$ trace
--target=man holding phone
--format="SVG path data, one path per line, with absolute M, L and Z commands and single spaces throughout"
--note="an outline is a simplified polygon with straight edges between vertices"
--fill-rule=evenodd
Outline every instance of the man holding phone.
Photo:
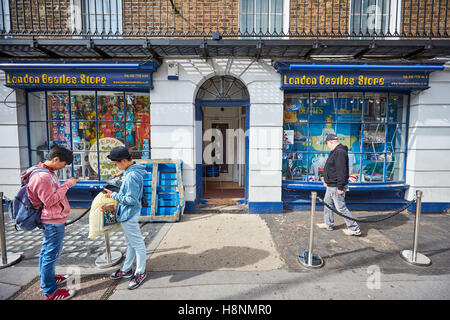
M 123 266 L 110 275 L 110 279 L 117 280 L 123 278 L 131 278 L 127 289 L 133 290 L 140 286 L 147 277 L 146 271 L 146 249 L 139 225 L 139 218 L 141 210 L 141 200 L 143 192 L 143 178 L 147 173 L 145 166 L 137 164 L 133 161 L 130 152 L 124 147 L 121 146 L 113 148 L 107 157 L 116 164 L 117 168 L 123 171 L 124 180 L 120 184 L 120 188 L 117 193 L 105 188 L 106 196 L 111 198 L 117 201 L 116 216 L 121 225 L 127 244 L 127 251 L 125 260 Z M 136 271 L 132 271 L 134 260 L 136 260 Z
M 54 171 L 62 169 L 73 162 L 73 155 L 71 151 L 61 146 L 53 146 L 48 154 L 45 162 L 40 162 L 37 167 L 42 168 L 47 170 L 47 172 L 39 172 L 31 176 L 28 182 L 27 191 L 30 201 L 36 209 L 42 206 L 41 221 L 44 236 L 39 259 L 39 272 L 41 283 L 41 288 L 44 294 L 45 300 L 66 300 L 71 298 L 75 294 L 74 290 L 59 289 L 58 285 L 67 281 L 68 276 L 62 275 L 55 275 L 56 262 L 62 252 L 65 228 L 65 224 L 70 212 L 70 206 L 66 194 L 68 189 L 76 185 L 78 180 L 75 178 L 70 178 L 61 185 Z

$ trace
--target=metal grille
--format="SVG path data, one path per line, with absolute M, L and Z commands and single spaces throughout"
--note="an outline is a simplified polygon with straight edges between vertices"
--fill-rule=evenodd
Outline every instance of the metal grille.
M 265 0 L 211 0 L 207 1 L 165 0 L 142 1 L 138 0 L 1 0 L 0 35 L 6 36 L 73 37 L 89 38 L 97 36 L 126 38 L 127 37 L 184 37 L 194 38 L 211 37 L 236 39 L 237 38 L 319 38 L 328 39 L 356 37 L 385 38 L 449 38 L 449 19 L 448 0 L 327 0 L 295 0 L 287 1 Z

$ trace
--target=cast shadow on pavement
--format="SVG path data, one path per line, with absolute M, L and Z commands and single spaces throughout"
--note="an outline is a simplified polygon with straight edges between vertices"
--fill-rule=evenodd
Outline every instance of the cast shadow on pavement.
M 164 277 L 173 272 L 170 282 L 175 282 L 182 281 L 195 276 L 212 271 L 222 270 L 223 271 L 262 271 L 269 268 L 257 263 L 269 256 L 269 252 L 264 250 L 247 247 L 227 246 L 220 249 L 215 248 L 195 254 L 180 252 L 154 256 L 147 260 L 147 269 L 152 273 L 151 278 Z M 161 253 L 161 251 L 156 250 L 154 254 Z M 188 272 L 180 272 L 178 271 L 190 271 Z M 185 247 L 175 249 L 178 250 Z

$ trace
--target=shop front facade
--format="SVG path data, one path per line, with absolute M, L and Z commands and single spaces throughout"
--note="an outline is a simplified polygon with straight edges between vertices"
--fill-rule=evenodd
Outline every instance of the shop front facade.
M 414 197 L 415 189 L 424 191 L 423 211 L 448 211 L 450 187 L 446 184 L 449 167 L 446 155 L 450 150 L 446 137 L 450 136 L 448 121 L 448 89 L 450 75 L 441 64 L 415 65 L 371 64 L 381 70 L 351 70 L 341 65 L 333 67 L 341 70 L 329 70 L 332 64 L 319 64 L 312 70 L 306 65 L 299 66 L 295 62 L 243 59 L 214 59 L 209 63 L 200 59 L 167 59 L 143 73 L 151 76 L 151 81 L 137 85 L 127 80 L 126 85 L 110 84 L 111 75 L 118 77 L 131 74 L 129 70 L 105 69 L 100 73 L 94 67 L 76 71 L 56 70 L 52 77 L 89 75 L 96 79 L 96 73 L 106 75 L 105 83 L 91 84 L 89 88 L 68 84 L 17 83 L 24 68 L 6 67 L 3 92 L 5 102 L 2 106 L 5 116 L 1 127 L 11 139 L 3 139 L 2 158 L 3 189 L 8 197 L 12 196 L 20 182 L 18 177 L 20 170 L 44 160 L 51 144 L 60 144 L 74 151 L 74 163 L 58 173 L 61 180 L 74 176 L 81 180 L 68 194 L 73 207 L 86 207 L 104 184 L 117 172 L 106 156 L 112 147 L 122 144 L 131 150 L 134 159 L 182 159 L 184 177 L 186 212 L 194 212 L 198 205 L 207 204 L 214 198 L 231 199 L 248 207 L 250 213 L 278 212 L 308 209 L 312 190 L 322 194 L 325 189 L 320 180 L 328 153 L 324 138 L 330 133 L 337 134 L 341 143 L 349 147 L 350 189 L 347 200 L 351 209 L 366 210 L 387 210 L 401 207 Z M 44 73 L 31 65 L 27 74 L 41 80 Z M 179 72 L 175 78 L 171 74 L 174 64 Z M 228 184 L 236 185 L 232 192 L 223 187 Z M 142 73 L 142 65 L 134 71 L 135 76 Z M 400 70 L 386 70 L 395 67 Z
M 117 146 L 126 146 L 134 159 L 151 159 L 150 110 L 150 92 L 152 85 L 152 73 L 158 68 L 154 62 L 145 64 L 122 64 L 118 65 L 104 64 L 4 64 L 4 89 L 12 90 L 7 95 L 17 98 L 16 102 L 5 101 L 5 122 L 9 123 L 5 128 L 11 129 L 10 125 L 17 125 L 18 131 L 13 130 L 4 135 L 14 139 L 14 132 L 19 139 L 19 145 L 9 145 L 21 150 L 18 163 L 16 157 L 8 157 L 9 149 L 3 149 L 4 165 L 11 168 L 5 172 L 12 174 L 7 178 L 16 184 L 20 183 L 19 171 L 28 167 L 45 161 L 48 153 L 52 146 L 59 145 L 73 151 L 73 163 L 58 171 L 57 175 L 61 182 L 71 177 L 79 178 L 79 183 L 69 191 L 70 204 L 74 207 L 86 207 L 106 182 L 119 172 L 113 163 L 106 158 L 110 150 Z M 6 196 L 13 197 L 14 184 L 10 185 L 7 180 Z
M 377 210 L 398 208 L 413 198 L 416 190 L 424 190 L 423 211 L 449 211 L 450 188 L 449 61 L 450 38 L 449 7 L 445 1 L 360 1 L 278 0 L 274 1 L 238 0 L 210 1 L 145 1 L 73 0 L 54 7 L 45 0 L 33 2 L 2 1 L 0 32 L 1 89 L 0 94 L 0 189 L 11 199 L 20 184 L 19 172 L 44 159 L 52 143 L 63 145 L 74 151 L 74 163 L 59 173 L 61 181 L 72 175 L 81 180 L 68 194 L 72 207 L 86 207 L 108 179 L 118 172 L 105 156 L 112 147 L 122 144 L 131 150 L 134 159 L 179 159 L 183 161 L 186 212 L 194 212 L 198 206 L 221 202 L 242 204 L 251 213 L 276 212 L 309 208 L 311 191 L 317 191 L 322 196 L 325 189 L 320 181 L 328 151 L 324 142 L 328 133 L 336 133 L 342 143 L 349 148 L 350 186 L 347 201 L 351 209 Z
M 348 147 L 349 153 L 349 191 L 347 198 L 350 208 L 361 210 L 380 210 L 400 208 L 406 203 L 407 193 L 410 187 L 407 180 L 407 172 L 410 176 L 415 170 L 407 168 L 408 148 L 408 138 L 415 142 L 416 136 L 409 134 L 409 119 L 411 107 L 411 92 L 418 95 L 429 88 L 429 74 L 433 71 L 442 71 L 445 67 L 437 65 L 433 66 L 381 64 L 340 64 L 299 64 L 284 62 L 278 62 L 277 67 L 282 77 L 282 88 L 285 92 L 284 117 L 283 168 L 283 201 L 287 209 L 307 209 L 310 205 L 310 195 L 313 190 L 323 197 L 323 184 L 320 180 L 323 175 L 323 170 L 329 151 L 325 141 L 326 136 L 331 133 L 336 134 L 339 138 L 340 143 Z M 447 207 L 444 201 L 443 208 Z

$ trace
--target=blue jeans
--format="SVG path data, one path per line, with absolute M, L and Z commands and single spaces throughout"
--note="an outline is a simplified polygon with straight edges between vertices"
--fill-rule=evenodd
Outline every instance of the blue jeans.
M 55 293 L 58 288 L 55 279 L 55 273 L 56 261 L 60 256 L 62 251 L 65 228 L 65 224 L 47 224 L 43 223 L 43 232 L 44 236 L 39 259 L 39 273 L 41 282 L 41 286 L 46 297 Z
M 135 274 L 144 273 L 146 268 L 146 249 L 144 241 L 142 237 L 139 225 L 139 218 L 140 214 L 136 213 L 133 217 L 126 221 L 121 223 L 127 245 L 126 257 L 121 271 L 127 272 L 132 269 L 133 263 L 136 258 L 136 267 Z

